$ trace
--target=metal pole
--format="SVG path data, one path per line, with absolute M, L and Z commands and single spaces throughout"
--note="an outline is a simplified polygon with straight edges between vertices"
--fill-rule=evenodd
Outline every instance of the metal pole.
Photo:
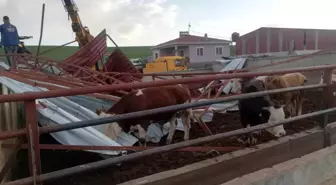
M 62 131 L 72 129 L 81 128 L 89 126 L 93 126 L 110 123 L 123 120 L 139 118 L 145 116 L 166 112 L 184 110 L 190 108 L 197 107 L 214 104 L 216 103 L 227 102 L 252 98 L 263 96 L 271 94 L 275 94 L 281 92 L 288 92 L 296 90 L 303 90 L 314 89 L 320 87 L 324 87 L 327 85 L 313 85 L 307 86 L 295 87 L 284 89 L 278 89 L 270 91 L 266 91 L 253 93 L 242 94 L 240 95 L 221 98 L 203 101 L 181 104 L 177 105 L 169 106 L 153 109 L 129 113 L 118 115 L 111 117 L 102 118 L 95 120 L 90 120 L 59 125 L 53 125 L 46 127 L 40 128 L 40 133 L 48 133 Z
M 190 146 L 209 142 L 225 138 L 244 134 L 265 129 L 279 125 L 288 124 L 288 123 L 296 121 L 322 115 L 328 113 L 335 112 L 336 108 L 330 108 L 332 109 L 323 110 L 295 117 L 292 117 L 278 122 L 262 124 L 260 125 L 247 128 L 240 129 L 228 132 L 218 134 L 195 139 L 181 142 L 156 148 L 143 151 L 108 159 L 77 166 L 44 174 L 38 177 L 38 179 L 44 182 L 53 180 L 85 172 L 93 171 L 98 169 L 103 168 L 122 163 L 128 161 L 135 160 L 147 156 L 160 153 L 167 152 Z M 34 181 L 32 177 L 22 179 L 3 184 L 4 185 L 23 185 L 30 184 Z
M 156 148 L 156 147 L 149 146 L 151 147 L 137 146 L 98 146 L 76 145 L 71 145 L 51 144 L 39 144 L 41 150 L 64 150 L 75 151 L 90 150 L 94 151 L 94 150 L 125 151 L 141 151 Z M 233 146 L 197 146 L 193 147 L 188 147 L 176 150 L 174 151 L 183 152 L 207 152 L 213 150 L 215 150 L 219 152 L 228 152 L 240 149 L 244 148 L 243 147 Z M 12 144 L 1 144 L 2 149 L 3 148 L 10 148 L 25 149 L 29 148 L 27 144 L 23 144 L 18 146 L 16 146 Z
M 324 108 L 326 109 L 330 108 L 334 106 L 334 102 L 333 89 L 331 86 L 329 86 L 323 89 L 323 98 Z M 329 120 L 329 114 L 325 114 L 323 118 L 323 122 L 320 123 L 320 127 L 324 129 L 324 146 L 327 147 L 331 145 L 330 136 L 327 127 Z M 324 84 L 328 85 L 332 85 L 332 73 L 333 69 L 326 69 L 324 72 L 323 78 Z
M 195 102 L 176 105 L 147 110 L 130 113 L 122 114 L 111 117 L 102 118 L 93 120 L 89 120 L 58 125 L 54 125 L 42 127 L 39 130 L 40 134 L 50 133 L 54 132 L 63 131 L 71 129 L 83 128 L 84 127 L 100 125 L 118 121 L 137 118 L 150 115 L 166 112 L 173 111 L 184 110 L 189 108 L 198 107 L 209 105 L 217 103 L 234 101 L 258 97 L 284 92 L 313 89 L 326 87 L 325 83 L 320 85 L 311 85 L 296 87 L 278 89 L 253 93 L 241 94 L 239 95 L 226 97 L 222 98 L 203 101 L 199 101 Z M 12 138 L 16 137 L 19 134 L 16 132 L 23 132 L 21 131 L 14 132 L 10 132 L 0 133 L 0 140 Z
M 107 34 L 106 35 L 109 39 L 116 47 L 117 48 L 119 48 L 115 41 Z
M 42 40 L 43 33 L 44 21 L 45 6 L 44 2 L 42 6 L 42 11 L 41 24 L 40 33 L 39 44 L 37 50 L 37 54 L 35 55 L 39 56 L 40 48 Z
M 36 107 L 35 100 L 25 101 L 25 111 L 26 123 L 28 142 L 28 149 L 30 173 L 34 178 L 34 183 L 35 185 L 37 181 L 36 177 L 41 174 L 40 154 L 39 143 L 39 139 L 38 124 L 36 114 Z
M 69 89 L 59 90 L 55 90 L 44 92 L 29 92 L 21 94 L 14 94 L 3 96 L 5 95 L 0 96 L 0 103 L 14 101 L 24 101 L 32 99 L 52 98 L 53 97 L 65 96 L 80 95 L 96 93 L 111 92 L 121 90 L 129 90 L 150 87 L 178 84 L 186 84 L 193 83 L 208 82 L 214 80 L 228 79 L 237 78 L 247 78 L 259 76 L 282 74 L 294 72 L 304 72 L 322 70 L 330 68 L 336 68 L 336 65 L 326 65 L 324 66 L 317 66 L 292 69 L 272 71 L 260 72 L 235 73 L 227 74 L 214 75 L 194 77 L 192 78 L 183 78 L 177 79 L 163 80 L 151 82 L 145 82 L 129 83 L 113 85 L 82 87 Z
M 64 44 L 60 46 L 55 47 L 44 51 L 39 54 L 40 55 L 42 55 L 57 49 L 68 45 L 73 43 L 77 41 L 75 40 Z

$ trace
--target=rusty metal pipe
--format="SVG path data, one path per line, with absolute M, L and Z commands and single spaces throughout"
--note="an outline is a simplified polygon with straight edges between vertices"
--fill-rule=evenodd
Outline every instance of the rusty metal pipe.
M 117 115 L 111 117 L 101 118 L 99 119 L 82 121 L 59 125 L 54 125 L 42 127 L 39 129 L 39 133 L 42 134 L 63 131 L 67 130 L 99 125 L 110 123 L 118 121 L 137 118 L 141 117 L 165 112 L 172 111 L 184 110 L 189 108 L 198 107 L 209 105 L 217 103 L 234 101 L 263 96 L 271 94 L 294 91 L 321 88 L 328 86 L 324 84 L 320 84 L 318 85 L 311 85 L 296 87 L 278 89 L 267 91 L 262 91 L 260 92 L 243 94 L 221 98 L 195 102 L 169 106 L 153 109 L 135 112 Z M 13 131 L 8 134 L 4 133 L 0 133 L 0 140 L 8 139 L 13 138 Z
M 39 56 L 40 54 L 40 49 L 43 35 L 44 23 L 45 8 L 45 4 L 43 2 L 42 9 L 42 13 L 41 22 L 40 35 L 39 42 L 37 50 L 36 56 Z
M 51 48 L 40 53 L 40 55 L 42 55 L 52 51 L 60 48 L 66 46 L 75 42 L 77 41 L 75 40 L 70 42 L 69 42 L 59 46 L 52 48 Z
M 35 86 L 46 88 L 50 90 L 59 89 L 65 89 L 67 88 L 60 87 L 53 84 L 52 85 L 46 84 L 41 83 L 41 80 L 34 81 L 20 76 L 18 76 L 14 73 L 6 72 L 8 71 L 3 71 L 4 76 L 8 77 L 13 79 L 30 85 Z M 94 93 L 96 94 L 89 94 L 86 96 L 90 96 L 98 98 L 103 99 L 114 101 L 117 101 L 121 98 L 115 96 L 104 94 L 100 94 Z M 61 85 L 65 85 L 63 84 L 58 84 Z M 48 82 L 49 84 L 49 81 Z
M 274 94 L 282 92 L 288 92 L 298 90 L 302 90 L 313 89 L 317 88 L 326 87 L 325 83 L 320 85 L 313 85 L 287 88 L 285 89 L 278 89 L 267 91 L 252 93 L 243 94 L 235 96 L 226 97 L 215 99 L 195 102 L 176 105 L 163 107 L 159 108 L 136 112 L 117 115 L 112 117 L 100 118 L 101 119 L 82 121 L 59 125 L 53 125 L 46 127 L 40 128 L 40 133 L 48 133 L 68 130 L 71 129 L 81 128 L 89 126 L 93 126 L 110 123 L 123 120 L 132 119 L 155 114 L 172 111 L 184 110 L 190 108 L 224 102 L 228 102 L 236 100 L 240 100 L 257 97 L 264 96 L 270 94 Z
M 63 96 L 67 96 L 89 94 L 96 93 L 111 92 L 121 90 L 130 90 L 134 89 L 166 85 L 181 84 L 196 83 L 209 81 L 223 79 L 242 78 L 246 78 L 258 76 L 271 75 L 282 74 L 294 72 L 303 72 L 321 70 L 333 68 L 336 68 L 336 65 L 326 65 L 322 66 L 317 66 L 292 69 L 272 71 L 260 72 L 237 73 L 233 74 L 212 75 L 189 78 L 174 79 L 157 81 L 151 82 L 146 82 L 128 83 L 115 85 L 97 86 L 86 87 L 67 89 L 54 90 L 45 92 L 29 92 L 21 94 L 17 94 L 5 95 L 0 96 L 0 103 L 16 101 L 23 101 L 33 99 L 49 98 Z
M 98 146 L 76 145 L 71 145 L 49 144 L 40 144 L 39 147 L 42 150 L 68 150 L 72 151 L 93 150 L 110 150 L 121 151 L 125 150 L 130 151 L 141 151 L 156 148 L 159 146 L 150 146 L 146 147 L 140 146 Z M 176 150 L 176 151 L 183 152 L 207 152 L 213 150 L 215 150 L 219 152 L 230 152 L 236 150 L 242 149 L 244 147 L 234 146 L 226 146 L 222 147 L 214 146 L 196 146 L 194 147 L 188 147 Z M 5 143 L 0 146 L 3 148 L 18 148 L 13 144 L 7 144 Z M 18 147 L 21 149 L 27 149 L 29 145 L 25 144 L 22 144 L 22 145 Z
M 265 129 L 279 125 L 287 124 L 296 121 L 322 115 L 327 113 L 331 113 L 336 111 L 336 107 L 332 108 L 315 112 L 302 115 L 301 116 L 293 117 L 277 122 L 263 124 L 247 128 L 240 129 L 232 131 L 204 137 L 196 139 L 181 142 L 156 148 L 134 153 L 118 157 L 108 159 L 96 162 L 94 162 L 69 168 L 48 173 L 41 175 L 36 178 L 40 181 L 45 182 L 85 172 L 93 171 L 98 169 L 103 168 L 122 163 L 128 161 L 134 160 L 151 155 L 175 150 L 189 146 L 205 143 L 229 137 L 231 137 L 248 133 Z M 5 185 L 25 185 L 30 184 L 34 181 L 32 177 L 22 179 L 2 184 Z
M 0 140 L 11 139 L 9 138 L 14 138 L 26 135 L 27 131 L 27 129 L 23 129 L 15 131 L 0 132 Z

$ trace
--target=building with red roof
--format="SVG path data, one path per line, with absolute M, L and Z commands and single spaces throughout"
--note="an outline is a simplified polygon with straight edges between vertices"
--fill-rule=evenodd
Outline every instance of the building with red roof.
M 218 59 L 222 59 L 223 55 L 224 57 L 230 56 L 230 45 L 231 41 L 227 40 L 212 38 L 208 37 L 206 33 L 203 37 L 201 36 L 190 35 L 189 32 L 180 32 L 180 37 L 157 45 L 152 48 L 152 52 L 154 60 L 159 57 L 164 56 L 182 56 L 189 57 L 190 62 L 198 62 L 213 61 Z

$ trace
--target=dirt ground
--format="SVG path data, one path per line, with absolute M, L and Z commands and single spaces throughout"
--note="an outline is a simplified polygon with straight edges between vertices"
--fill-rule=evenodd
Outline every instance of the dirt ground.
M 140 160 L 123 163 L 121 166 L 114 166 L 94 172 L 77 175 L 51 182 L 43 183 L 46 185 L 57 185 L 61 184 L 72 185 L 92 185 L 96 184 L 103 185 L 107 185 L 116 184 L 156 173 L 181 167 L 185 165 L 200 161 L 223 154 L 219 152 L 168 152 L 143 158 Z M 96 154 L 87 152 L 57 151 L 42 150 L 41 155 L 42 171 L 45 173 L 100 160 L 100 156 Z M 207 125 L 214 134 L 230 131 L 241 128 L 239 121 L 239 115 L 236 111 L 235 113 L 220 114 L 216 114 L 213 121 Z M 306 91 L 303 109 L 303 113 L 313 112 L 322 109 L 321 91 L 316 90 L 312 91 Z M 28 170 L 27 151 L 23 150 L 18 153 L 19 162 L 14 171 L 16 179 L 27 177 L 29 174 Z M 294 123 L 292 128 L 285 126 L 287 133 L 292 134 L 318 126 L 317 120 L 321 120 L 321 118 L 315 118 L 301 121 Z M 202 146 L 243 146 L 234 138 L 229 138 L 205 144 Z M 191 132 L 190 139 L 205 136 L 205 133 L 198 127 L 193 127 Z M 266 132 L 263 132 L 259 142 L 266 142 L 276 138 Z M 55 141 L 48 135 L 41 137 L 41 143 L 54 143 Z M 175 136 L 175 142 L 181 141 L 183 137 L 183 132 L 176 131 Z

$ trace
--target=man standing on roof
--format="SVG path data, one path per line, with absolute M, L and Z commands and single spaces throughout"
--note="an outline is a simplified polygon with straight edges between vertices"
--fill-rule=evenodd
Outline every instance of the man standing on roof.
M 17 52 L 19 42 L 19 38 L 17 29 L 14 25 L 10 24 L 10 20 L 8 16 L 4 16 L 3 19 L 4 24 L 0 25 L 1 41 L 1 45 L 4 46 L 5 55 L 6 54 L 18 53 Z M 14 58 L 12 57 L 7 56 L 7 60 L 9 65 L 11 66 L 11 62 L 10 58 Z

